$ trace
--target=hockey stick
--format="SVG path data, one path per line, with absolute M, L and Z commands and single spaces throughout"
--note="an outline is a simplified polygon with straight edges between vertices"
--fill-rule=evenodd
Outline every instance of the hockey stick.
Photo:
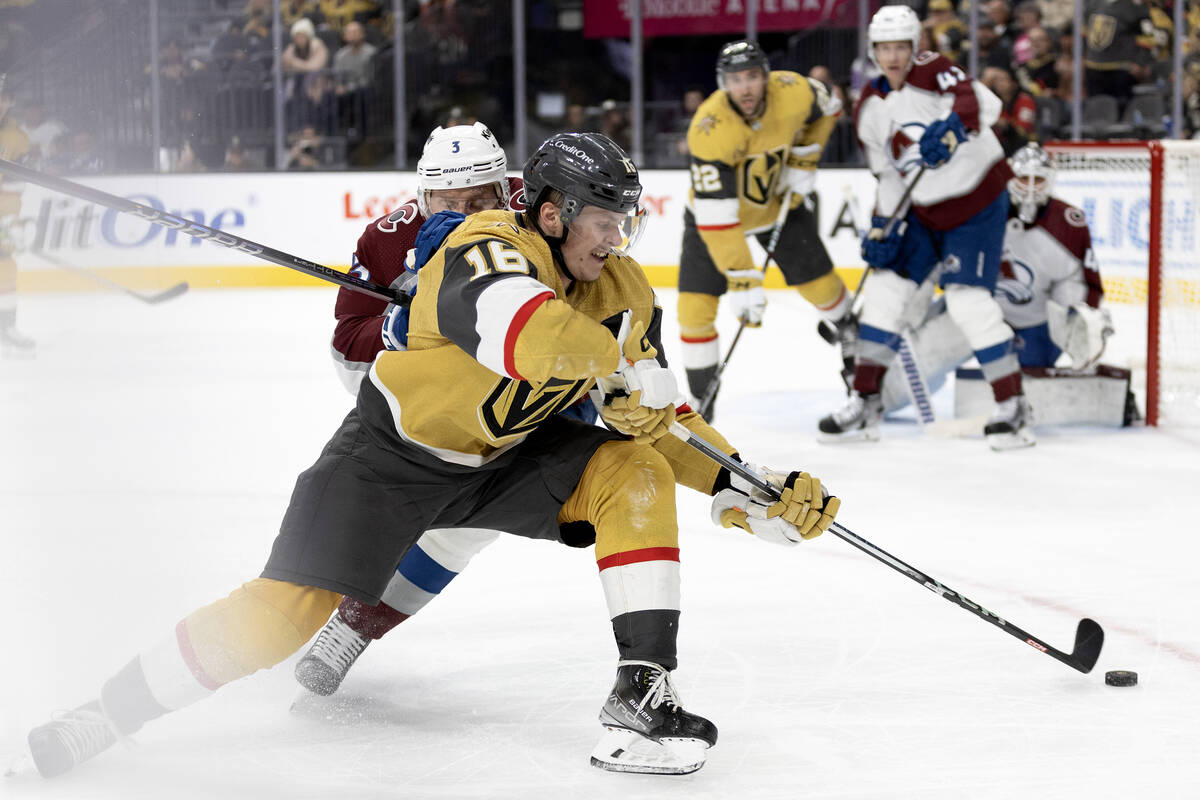
M 48 175 L 0 157 L 0 171 L 55 191 L 122 212 L 132 214 L 153 223 L 248 254 L 277 265 L 289 268 L 358 292 L 400 305 L 407 305 L 412 301 L 406 295 L 333 269 L 205 225 L 201 223 L 181 217 L 59 177 Z
M 912 181 L 908 184 L 895 209 L 885 224 L 883 232 L 883 238 L 887 238 L 906 212 L 905 206 L 908 202 L 915 187 L 927 169 L 923 164 L 918 170 Z M 818 333 L 830 344 L 836 344 L 838 340 L 836 328 L 830 321 L 822 319 L 818 325 Z M 850 306 L 854 307 L 858 300 L 868 275 L 873 268 L 868 263 L 864 268 L 851 299 Z M 864 235 L 860 232 L 860 237 Z
M 35 255 L 45 261 L 59 268 L 82 274 L 99 284 L 124 293 L 148 304 L 158 304 L 174 298 L 183 294 L 189 289 L 189 284 L 185 281 L 180 282 L 164 290 L 151 293 L 142 293 L 85 268 L 69 263 L 42 251 L 30 251 Z
M 1084 618 L 1078 622 L 1073 650 L 1068 655 L 1007 621 L 921 571 L 911 566 L 857 535 L 835 521 L 828 530 L 833 534 L 935 593 L 1038 650 L 1083 673 L 1089 673 L 1097 662 L 1104 640 L 1104 632 L 1100 625 L 1090 618 Z M 722 466 L 773 498 L 779 498 L 781 492 L 739 461 L 727 455 L 693 433 L 680 423 L 676 422 L 670 426 L 671 433 Z
M 707 420 L 721 382 L 723 373 L 746 326 L 746 322 L 742 320 L 725 356 L 717 368 L 698 404 L 697 412 Z M 782 228 L 789 212 L 793 192 L 790 187 L 784 196 L 780 211 L 773 226 L 762 269 L 764 275 L 769 267 L 780 239 Z

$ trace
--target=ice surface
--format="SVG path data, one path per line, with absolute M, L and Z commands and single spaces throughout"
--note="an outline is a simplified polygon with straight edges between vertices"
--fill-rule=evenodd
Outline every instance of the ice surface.
M 610 774 L 588 766 L 598 710 L 614 674 L 615 650 L 591 553 L 506 536 L 491 547 L 428 609 L 366 652 L 334 698 L 308 698 L 290 677 L 295 658 L 143 728 L 129 747 L 120 746 L 58 780 L 22 775 L 0 780 L 3 798 L 608 798 L 1016 798 L 1196 797 L 1200 792 L 1200 578 L 1200 446 L 1191 434 L 1143 429 L 1040 430 L 1036 448 L 996 455 L 980 439 L 923 437 L 910 418 L 886 423 L 882 443 L 837 448 L 815 444 L 815 421 L 842 401 L 835 352 L 816 337 L 814 312 L 792 293 L 772 292 L 764 329 L 744 335 L 718 402 L 718 425 L 749 460 L 815 471 L 846 500 L 839 521 L 866 538 L 1059 648 L 1069 651 L 1078 618 L 1092 615 L 1109 636 L 1096 670 L 1083 676 L 950 604 L 830 535 L 786 550 L 710 526 L 706 498 L 680 490 L 684 609 L 677 683 L 688 708 L 717 722 L 721 736 L 703 771 L 675 778 Z M 0 361 L 0 598 L 6 611 L 0 653 L 0 755 L 18 755 L 28 728 L 93 697 L 101 682 L 185 615 L 259 573 L 297 473 L 309 465 L 350 405 L 327 355 L 333 293 L 326 290 L 195 291 L 159 307 L 118 295 L 34 295 L 21 298 L 21 327 L 40 342 L 36 361 Z M 1139 671 L 1138 688 L 1105 687 L 1102 673 L 1113 668 Z M 663 292 L 668 348 L 676 348 L 672 292 Z M 943 414 L 952 406 L 949 388 L 935 399 Z

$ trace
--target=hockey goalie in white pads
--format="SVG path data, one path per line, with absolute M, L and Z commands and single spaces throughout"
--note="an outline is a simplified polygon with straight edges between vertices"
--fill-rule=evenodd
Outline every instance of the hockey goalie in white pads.
M 1055 176 L 1051 159 L 1037 144 L 1030 144 L 1015 154 L 1009 162 L 1014 174 L 1008 185 L 1010 203 L 1001 272 L 994 292 L 1007 324 L 1017 333 L 1016 354 L 1023 370 L 1067 367 L 1044 376 L 1028 376 L 1041 422 L 1123 420 L 1125 404 L 1124 393 L 1109 386 L 1122 370 L 1094 370 L 1114 329 L 1108 310 L 1099 307 L 1103 292 L 1084 212 L 1051 196 Z M 954 321 L 946 314 L 944 301 L 914 300 L 923 307 L 908 310 L 924 316 L 912 337 L 915 358 L 931 388 L 936 391 L 955 368 L 970 358 L 971 349 Z M 887 411 L 902 408 L 909 400 L 902 376 L 889 374 L 884 382 L 883 405 Z M 973 400 L 977 387 L 960 379 L 956 400 L 961 416 L 972 416 L 984 409 Z

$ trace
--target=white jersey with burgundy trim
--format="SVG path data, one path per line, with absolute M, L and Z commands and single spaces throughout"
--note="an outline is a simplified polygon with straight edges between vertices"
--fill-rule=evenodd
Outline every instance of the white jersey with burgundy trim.
M 968 140 L 958 145 L 949 161 L 940 167 L 927 169 L 912 194 L 913 207 L 922 223 L 935 230 L 949 230 L 961 224 L 987 206 L 1003 189 L 1010 174 L 1001 145 L 991 128 L 1003 108 L 998 97 L 943 56 L 929 51 L 918 54 L 902 88 L 892 89 L 883 75 L 866 85 L 855 110 L 855 127 L 871 172 L 879 178 L 876 213 L 890 216 L 922 162 L 919 143 L 927 125 L 956 112 L 968 131 Z
M 1103 292 L 1085 215 L 1081 210 L 1053 197 L 1032 225 L 1025 225 L 1012 211 L 1008 220 L 1000 275 L 994 293 L 1003 311 L 1005 322 L 1017 330 L 1047 323 L 1047 301 L 1052 300 L 1066 307 L 1081 303 L 1098 308 Z

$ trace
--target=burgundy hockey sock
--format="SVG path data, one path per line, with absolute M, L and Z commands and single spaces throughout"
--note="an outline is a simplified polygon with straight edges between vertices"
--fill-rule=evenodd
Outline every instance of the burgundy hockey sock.
M 351 629 L 363 637 L 370 639 L 379 639 L 410 616 L 399 611 L 381 602 L 376 606 L 371 606 L 349 597 L 345 597 L 339 606 L 337 612 Z

